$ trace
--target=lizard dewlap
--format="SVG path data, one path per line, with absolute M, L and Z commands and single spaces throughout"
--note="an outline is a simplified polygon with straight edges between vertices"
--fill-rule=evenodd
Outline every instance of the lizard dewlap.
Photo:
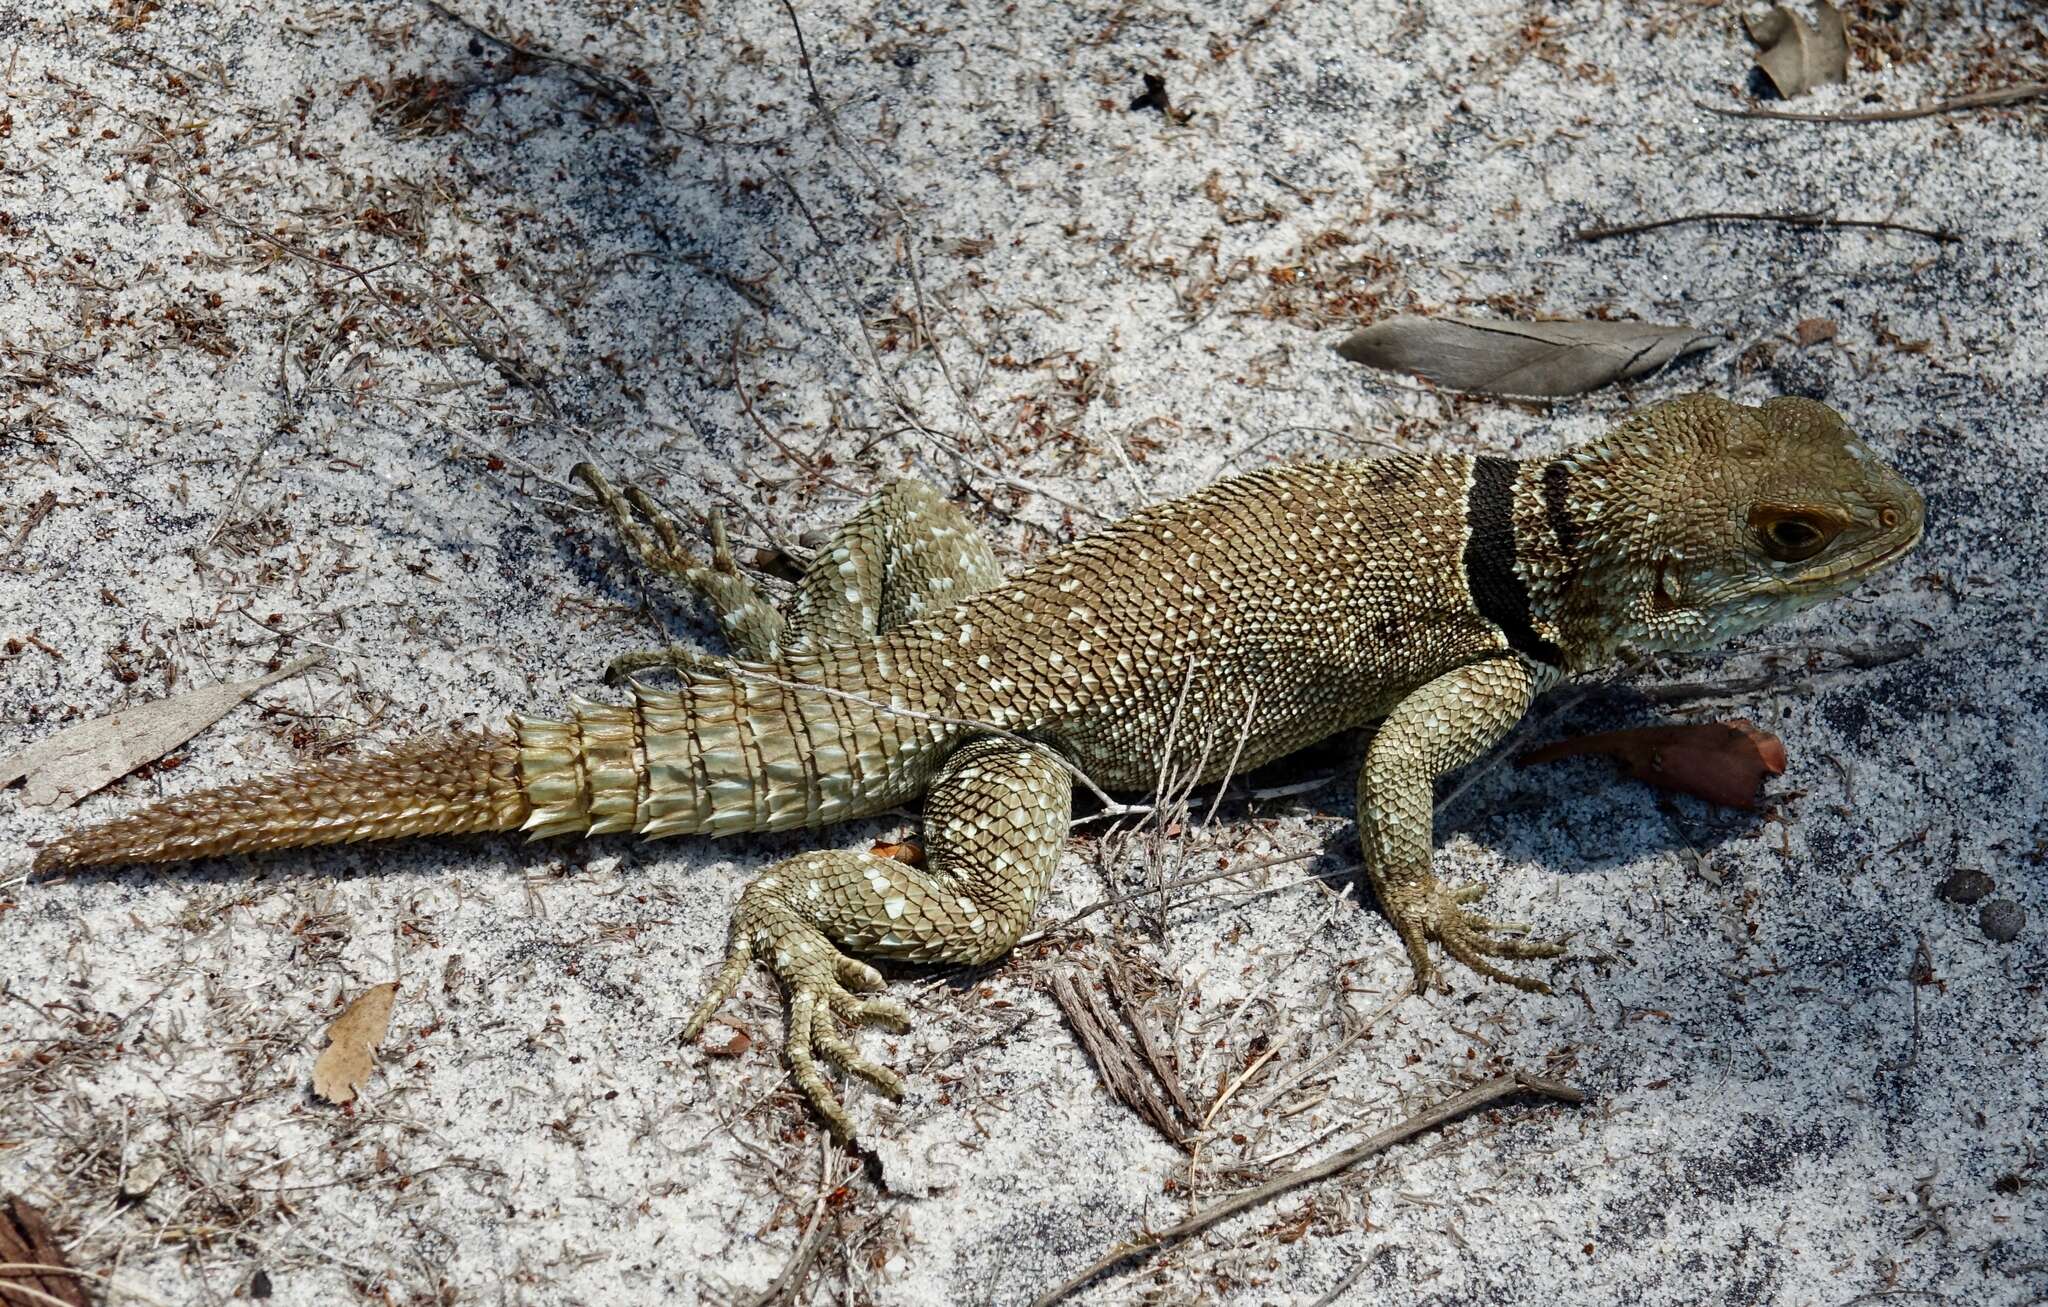
M 926 798 L 924 867 L 860 851 L 810 852 L 770 867 L 742 895 L 727 962 L 689 1026 L 694 1034 L 757 958 L 780 975 L 792 995 L 788 1051 L 799 1084 L 836 1131 L 851 1132 L 816 1055 L 894 1091 L 895 1074 L 861 1058 L 838 1029 L 841 1020 L 906 1018 L 873 969 L 848 954 L 973 963 L 1002 956 L 1026 928 L 1063 851 L 1075 771 L 1108 790 L 1154 786 L 1170 744 L 1174 773 L 1209 782 L 1378 719 L 1358 782 L 1358 821 L 1368 875 L 1423 984 L 1432 976 L 1430 940 L 1474 971 L 1530 989 L 1544 987 L 1493 962 L 1559 953 L 1468 910 L 1479 889 L 1441 884 L 1430 871 L 1433 782 L 1496 744 L 1544 689 L 1630 652 L 1700 648 L 1830 597 L 1900 559 L 1921 537 L 1924 501 L 1823 404 L 1783 397 L 1752 408 L 1697 394 L 1635 411 L 1600 440 L 1546 460 L 1414 456 L 1269 468 L 1145 510 L 1006 579 L 974 525 L 921 482 L 897 481 L 868 502 L 818 554 L 785 614 L 763 601 L 733 563 L 715 519 L 711 560 L 699 562 L 652 499 L 578 468 L 644 562 L 703 593 L 720 617 L 736 659 L 678 649 L 620 660 L 629 668 L 674 667 L 682 681 L 673 691 L 637 686 L 625 705 L 578 699 L 564 718 L 514 717 L 510 734 L 431 737 L 384 753 L 173 799 L 46 846 L 38 869 L 164 860 L 433 832 L 712 834 L 823 825 Z

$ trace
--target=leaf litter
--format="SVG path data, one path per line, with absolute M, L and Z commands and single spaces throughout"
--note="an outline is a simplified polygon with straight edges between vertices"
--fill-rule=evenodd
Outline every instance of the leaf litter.
M 343 1106 L 353 1101 L 374 1067 L 374 1049 L 385 1038 L 398 987 L 395 981 L 375 985 L 357 997 L 327 1029 L 328 1044 L 315 1063 L 312 1082 L 315 1094 L 331 1103 Z
M 66 728 L 0 761 L 0 789 L 26 777 L 25 797 L 28 804 L 66 809 L 141 765 L 156 760 L 200 733 L 256 692 L 320 663 L 326 655 L 315 653 L 257 679 L 222 684 L 145 703 Z

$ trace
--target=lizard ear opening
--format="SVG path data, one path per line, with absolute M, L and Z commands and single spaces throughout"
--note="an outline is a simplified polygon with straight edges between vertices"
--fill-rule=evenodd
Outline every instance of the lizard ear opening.
M 1841 523 L 1810 509 L 1782 505 L 1758 504 L 1749 512 L 1749 526 L 1758 533 L 1766 553 L 1778 561 L 1787 562 L 1805 561 L 1821 553 L 1842 530 Z
M 1655 564 L 1653 585 L 1649 599 L 1651 611 L 1661 615 L 1676 612 L 1684 606 L 1681 586 L 1673 560 L 1660 557 Z

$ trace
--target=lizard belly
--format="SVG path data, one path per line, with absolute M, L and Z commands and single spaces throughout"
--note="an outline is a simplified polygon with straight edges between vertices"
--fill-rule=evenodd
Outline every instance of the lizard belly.
M 1050 714 L 1032 733 L 1057 746 L 1099 786 L 1124 791 L 1147 790 L 1164 783 L 1209 783 L 1256 767 L 1381 716 L 1406 687 L 1386 680 L 1364 659 L 1343 656 L 1341 641 L 1318 648 L 1266 649 L 1249 659 L 1244 648 L 1195 649 L 1071 712 Z

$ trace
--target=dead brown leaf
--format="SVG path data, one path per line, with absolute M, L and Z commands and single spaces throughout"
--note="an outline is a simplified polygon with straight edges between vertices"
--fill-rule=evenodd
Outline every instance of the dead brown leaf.
M 1821 318 L 1807 318 L 1799 321 L 1794 327 L 1794 337 L 1800 346 L 1807 347 L 1836 338 L 1839 330 L 1838 323 L 1831 319 Z
M 925 865 L 925 852 L 921 844 L 911 841 L 894 842 L 878 841 L 871 846 L 870 853 L 875 856 L 901 862 L 912 866 L 921 867 Z
M 1759 17 L 1744 17 L 1744 27 L 1760 48 L 1756 61 L 1783 99 L 1792 99 L 1820 85 L 1847 81 L 1848 48 L 1845 20 L 1835 5 L 1824 0 L 1815 7 L 1816 20 L 1812 23 L 1781 4 Z
M 1600 733 L 1554 743 L 1518 756 L 1516 766 L 1523 767 L 1579 755 L 1604 754 L 1616 758 L 1631 777 L 1656 787 L 1693 796 L 1723 806 L 1751 809 L 1758 807 L 1758 789 L 1767 775 L 1783 775 L 1788 761 L 1782 741 L 1744 718 L 1731 721 L 1651 727 Z
M 722 1058 L 734 1058 L 744 1055 L 752 1046 L 751 1036 L 743 1030 L 728 1023 L 720 1023 L 730 1036 L 722 1042 L 715 1043 L 708 1040 L 702 1041 L 700 1045 L 707 1056 Z
M 27 776 L 25 799 L 29 804 L 67 808 L 142 764 L 159 758 L 205 729 L 255 692 L 319 663 L 325 655 L 315 653 L 256 680 L 223 684 L 143 704 L 63 729 L 0 762 L 0 789 Z
M 1441 386 L 1492 394 L 1534 396 L 1569 396 L 1653 372 L 1717 342 L 1716 335 L 1686 327 L 1622 321 L 1584 320 L 1511 321 L 1447 316 L 1428 318 L 1404 315 L 1381 321 L 1353 333 L 1336 347 L 1349 360 L 1385 370 L 1412 372 Z
M 376 985 L 357 997 L 326 1031 L 329 1043 L 315 1063 L 312 1088 L 317 1095 L 338 1106 L 353 1101 L 374 1065 L 373 1049 L 385 1038 L 398 986 L 395 981 Z
M 27 1302 L 42 1304 L 55 1303 L 62 1307 L 91 1307 L 84 1279 L 73 1272 L 51 1233 L 42 1212 L 25 1199 L 15 1195 L 0 1205 L 0 1303 Z

